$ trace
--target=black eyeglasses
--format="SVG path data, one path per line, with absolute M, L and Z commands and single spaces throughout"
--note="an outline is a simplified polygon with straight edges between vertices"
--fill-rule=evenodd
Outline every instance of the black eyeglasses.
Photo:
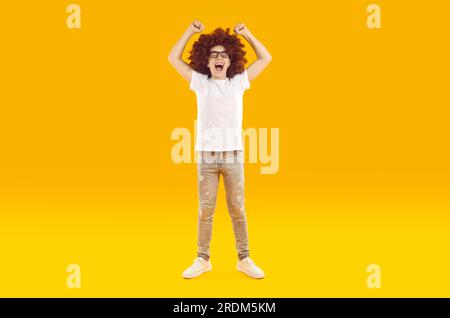
M 213 58 L 217 58 L 219 55 L 219 53 L 222 58 L 226 58 L 228 57 L 228 53 L 227 55 L 226 51 L 210 51 L 210 55 L 209 56 Z

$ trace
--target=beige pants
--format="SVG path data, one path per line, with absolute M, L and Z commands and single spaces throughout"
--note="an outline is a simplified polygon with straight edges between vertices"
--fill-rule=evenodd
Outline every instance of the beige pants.
M 222 175 L 225 187 L 227 205 L 232 221 L 236 247 L 239 260 L 249 256 L 247 220 L 244 203 L 244 173 L 243 150 L 233 150 L 231 151 L 203 151 L 199 152 L 198 167 L 199 208 L 198 213 L 198 256 L 208 260 L 210 256 L 210 244 L 212 236 L 212 230 L 213 218 L 216 206 L 217 193 L 220 175 Z

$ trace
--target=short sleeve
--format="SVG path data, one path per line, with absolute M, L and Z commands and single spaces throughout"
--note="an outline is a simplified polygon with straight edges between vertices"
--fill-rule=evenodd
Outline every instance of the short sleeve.
M 205 85 L 205 81 L 207 80 L 207 75 L 197 72 L 194 70 L 192 70 L 192 72 L 190 84 L 190 89 L 195 92 Z
M 244 72 L 240 73 L 235 75 L 233 79 L 235 80 L 237 87 L 244 91 L 250 88 L 250 82 L 249 82 L 247 69 L 245 69 Z

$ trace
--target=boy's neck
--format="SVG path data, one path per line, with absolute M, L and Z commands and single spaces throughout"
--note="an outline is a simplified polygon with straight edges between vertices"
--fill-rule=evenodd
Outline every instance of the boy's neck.
M 213 79 L 218 80 L 225 80 L 228 78 L 226 76 L 220 77 L 216 77 L 212 76 Z

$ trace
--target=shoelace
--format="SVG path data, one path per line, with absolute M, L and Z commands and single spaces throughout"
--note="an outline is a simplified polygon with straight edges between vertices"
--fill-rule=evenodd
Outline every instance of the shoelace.
M 253 259 L 247 258 L 246 259 L 244 262 L 250 265 L 254 265 L 254 262 L 251 260 Z
M 203 265 L 201 261 L 198 259 L 196 259 L 195 262 L 194 266 L 197 268 L 202 266 Z

